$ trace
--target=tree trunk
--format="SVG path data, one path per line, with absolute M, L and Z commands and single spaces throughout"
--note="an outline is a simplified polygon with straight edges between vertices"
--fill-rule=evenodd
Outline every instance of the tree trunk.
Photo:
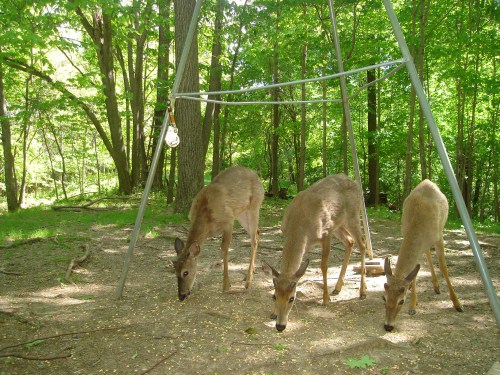
M 279 185 L 278 164 L 279 138 L 278 131 L 280 123 L 280 117 L 279 104 L 272 105 L 272 121 L 271 156 L 271 192 L 273 196 L 277 197 L 279 192 Z M 277 84 L 279 82 L 278 71 L 278 38 L 276 37 L 273 46 L 273 59 L 272 74 L 273 84 Z M 275 33 L 278 35 L 280 16 L 280 2 L 277 0 L 276 26 Z M 271 90 L 273 101 L 279 101 L 279 88 L 275 88 Z
M 427 23 L 430 1 L 421 0 L 419 8 L 420 9 L 419 16 L 419 40 L 415 64 L 421 82 L 423 86 L 424 78 L 424 58 L 425 36 L 425 28 Z M 428 175 L 426 159 L 426 147 L 425 143 L 426 139 L 425 134 L 425 124 L 423 110 L 419 104 L 419 151 L 421 171 L 421 180 L 427 179 Z
M 2 141 L 4 161 L 5 187 L 6 187 L 7 205 L 9 212 L 13 212 L 19 209 L 20 205 L 17 196 L 17 184 L 15 179 L 14 158 L 12 151 L 11 136 L 11 126 L 7 111 L 4 89 L 3 74 L 3 67 L 0 62 L 0 118 L 2 133 L 1 137 Z M 0 51 L 1 53 L 1 46 Z
M 370 193 L 367 200 L 367 204 L 377 206 L 379 205 L 379 165 L 376 136 L 377 136 L 377 113 L 376 86 L 372 85 L 368 87 L 367 99 L 368 101 L 367 105 L 368 119 L 368 165 L 369 185 Z M 367 70 L 367 84 L 374 82 L 376 78 L 373 70 Z
M 214 33 L 212 45 L 211 63 L 210 70 L 209 87 L 208 91 L 221 91 L 222 68 L 220 63 L 220 59 L 222 51 L 221 39 L 223 14 L 224 10 L 224 2 L 221 0 L 216 0 L 215 11 Z M 215 108 L 221 106 L 207 101 L 205 112 L 203 127 L 203 155 L 205 160 L 208 148 L 214 116 Z M 210 95 L 207 99 L 220 100 L 220 95 Z
M 158 53 L 157 62 L 158 66 L 157 73 L 157 88 L 153 122 L 152 143 L 152 153 L 156 150 L 163 121 L 166 114 L 169 89 L 168 85 L 169 71 L 170 46 L 172 39 L 170 28 L 170 10 L 171 0 L 159 0 L 158 3 L 160 19 L 158 40 Z M 166 153 L 166 146 L 163 146 L 161 152 L 154 178 L 152 188 L 154 190 L 161 190 L 163 187 L 163 172 Z
M 298 169 L 297 188 L 300 193 L 304 188 L 305 170 L 306 148 L 306 133 L 307 135 L 306 127 L 307 123 L 306 118 L 306 104 L 302 102 L 301 107 L 300 149 L 299 167 Z M 307 41 L 306 37 L 303 46 L 302 44 L 301 55 L 301 80 L 306 79 L 307 47 L 308 49 Z M 306 100 L 306 87 L 305 83 L 301 83 L 301 100 L 304 101 Z M 302 8 L 304 16 L 306 15 L 307 11 L 307 6 L 304 4 L 302 4 Z
M 185 212 L 189 210 L 193 198 L 203 186 L 204 168 L 203 140 L 201 130 L 201 109 L 199 101 L 178 100 L 175 105 L 176 122 L 179 130 L 180 143 L 178 147 L 178 186 L 174 210 L 178 212 Z M 175 41 L 176 67 L 178 65 L 195 5 L 195 0 L 174 0 L 175 28 Z M 187 59 L 185 68 L 180 87 L 180 92 L 199 92 L 199 84 L 198 49 L 197 33 L 195 33 Z

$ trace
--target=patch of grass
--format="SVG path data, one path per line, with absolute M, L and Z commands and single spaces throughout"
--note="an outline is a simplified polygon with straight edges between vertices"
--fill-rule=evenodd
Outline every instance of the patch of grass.
M 109 210 L 88 210 L 79 212 L 62 210 L 56 211 L 46 206 L 23 209 L 13 213 L 0 214 L 0 245 L 15 241 L 39 237 L 46 238 L 54 236 L 69 237 L 73 238 L 87 232 L 94 227 L 114 226 L 119 228 L 135 226 L 139 207 L 133 207 L 129 204 L 118 205 L 115 201 L 109 201 L 113 203 Z M 157 235 L 157 229 L 168 225 L 184 223 L 188 216 L 174 213 L 166 207 L 164 199 L 150 200 L 141 225 L 141 234 Z M 82 203 L 72 201 L 63 203 L 70 205 L 77 205 Z

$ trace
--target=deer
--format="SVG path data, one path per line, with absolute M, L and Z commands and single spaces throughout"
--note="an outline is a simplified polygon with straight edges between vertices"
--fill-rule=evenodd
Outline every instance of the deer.
M 280 272 L 267 263 L 263 265 L 265 271 L 272 274 L 275 291 L 273 297 L 275 304 L 271 317 L 276 320 L 276 329 L 280 332 L 286 328 L 289 313 L 295 301 L 297 283 L 304 274 L 309 264 L 309 260 L 303 261 L 304 254 L 309 251 L 317 244 L 321 245 L 322 250 L 321 265 L 323 280 L 323 305 L 327 305 L 330 300 L 327 281 L 328 259 L 333 235 L 343 243 L 345 248 L 345 254 L 339 277 L 332 295 L 339 294 L 344 283 L 344 277 L 354 243 L 358 245 L 361 255 L 361 268 L 360 299 L 366 298 L 365 261 L 365 246 L 361 232 L 359 215 L 362 202 L 362 195 L 360 187 L 345 174 L 334 174 L 326 177 L 318 181 L 305 190 L 297 194 L 285 211 L 281 227 L 284 238 Z
M 226 169 L 216 176 L 211 183 L 200 190 L 193 200 L 188 217 L 191 223 L 186 242 L 176 237 L 174 245 L 177 254 L 177 258 L 173 263 L 178 282 L 178 297 L 181 302 L 189 296 L 196 277 L 198 258 L 202 247 L 208 237 L 222 233 L 221 250 L 223 261 L 223 292 L 227 292 L 230 288 L 230 283 L 228 271 L 228 250 L 232 240 L 234 220 L 236 219 L 250 236 L 251 241 L 250 262 L 245 282 L 245 289 L 250 288 L 253 280 L 254 266 L 257 251 L 259 236 L 258 225 L 260 208 L 264 198 L 264 189 L 258 175 L 254 170 L 240 166 L 234 166 Z
M 434 246 L 439 264 L 439 268 L 447 284 L 451 301 L 458 312 L 464 312 L 451 283 L 445 259 L 443 231 L 448 215 L 448 202 L 446 197 L 440 190 L 436 184 L 427 179 L 418 184 L 410 193 L 403 203 L 402 222 L 401 226 L 403 238 L 400 248 L 394 273 L 392 271 L 389 257 L 385 258 L 384 267 L 387 281 L 384 285 L 385 317 L 384 327 L 385 331 L 390 332 L 394 329 L 394 323 L 405 301 L 408 289 L 411 289 L 411 294 L 409 310 L 409 315 L 416 314 L 417 297 L 416 292 L 416 277 L 420 268 L 418 261 L 423 251 L 428 262 L 435 294 L 440 294 L 440 288 L 433 265 L 430 248 Z

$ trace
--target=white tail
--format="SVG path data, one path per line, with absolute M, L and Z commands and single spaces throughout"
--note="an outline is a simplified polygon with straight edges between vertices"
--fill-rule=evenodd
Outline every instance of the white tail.
M 430 247 L 434 246 L 438 258 L 440 270 L 444 277 L 448 286 L 450 297 L 456 310 L 462 312 L 462 307 L 450 282 L 444 254 L 444 245 L 443 232 L 448 214 L 448 202 L 444 195 L 434 183 L 428 180 L 424 180 L 414 188 L 405 200 L 403 205 L 402 226 L 403 241 L 401 245 L 395 270 L 393 275 L 391 268 L 389 258 L 386 258 L 384 266 L 388 282 L 384 285 L 385 291 L 384 297 L 386 308 L 386 315 L 384 327 L 386 331 L 393 331 L 395 320 L 405 301 L 407 291 L 411 287 L 412 291 L 409 312 L 410 316 L 415 314 L 417 301 L 416 292 L 416 277 L 421 265 L 417 263 L 423 251 L 428 262 L 436 295 L 440 293 L 439 284 L 433 266 L 430 251 Z
M 345 249 L 345 257 L 335 289 L 331 294 L 339 294 L 344 282 L 344 277 L 354 242 L 358 244 L 361 254 L 361 275 L 360 298 L 364 298 L 366 294 L 365 273 L 365 247 L 362 237 L 360 225 L 360 212 L 362 201 L 361 191 L 356 183 L 343 174 L 329 176 L 317 182 L 296 196 L 287 209 L 282 224 L 282 230 L 284 237 L 284 243 L 280 273 L 268 265 L 272 272 L 275 289 L 275 305 L 276 327 L 278 331 L 285 330 L 288 319 L 288 315 L 295 298 L 297 282 L 306 271 L 308 260 L 301 265 L 304 254 L 317 244 L 321 244 L 322 250 L 321 268 L 323 276 L 323 304 L 328 304 L 329 298 L 327 280 L 328 260 L 332 237 L 336 237 L 344 243 Z
M 224 266 L 223 291 L 229 290 L 230 285 L 228 271 L 228 251 L 232 238 L 234 220 L 237 219 L 251 237 L 251 247 L 250 262 L 245 284 L 245 288 L 250 288 L 253 279 L 254 265 L 258 242 L 258 232 L 259 212 L 264 196 L 264 190 L 259 177 L 255 171 L 244 167 L 235 166 L 225 170 L 215 177 L 212 182 L 201 190 L 193 200 L 189 215 L 192 223 L 185 246 L 181 239 L 176 239 L 175 246 L 178 256 L 174 264 L 176 274 L 178 281 L 178 296 L 181 301 L 188 297 L 195 279 L 197 268 L 197 261 L 201 247 L 208 237 L 222 232 L 222 239 L 221 248 Z

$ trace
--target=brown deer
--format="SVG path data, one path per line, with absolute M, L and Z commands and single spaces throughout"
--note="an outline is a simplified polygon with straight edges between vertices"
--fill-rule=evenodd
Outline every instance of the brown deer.
M 445 196 L 434 183 L 428 180 L 424 180 L 412 190 L 403 203 L 402 226 L 403 241 L 400 248 L 395 270 L 393 274 L 388 256 L 384 265 L 387 281 L 384 286 L 385 292 L 384 296 L 386 315 L 384 326 L 385 330 L 391 332 L 394 328 L 394 322 L 405 301 L 407 290 L 411 288 L 411 294 L 409 314 L 413 316 L 416 312 L 417 299 L 416 292 L 416 277 L 421 265 L 417 263 L 423 251 L 428 261 L 435 293 L 440 294 L 440 287 L 434 270 L 430 251 L 430 247 L 434 246 L 438 258 L 440 270 L 447 283 L 451 301 L 457 311 L 462 312 L 462 307 L 450 282 L 447 266 L 445 261 L 443 231 L 448 215 L 448 202 Z
M 323 277 L 323 304 L 325 305 L 330 301 L 327 282 L 328 259 L 333 235 L 343 242 L 345 247 L 345 257 L 336 286 L 332 294 L 339 294 L 344 283 L 344 277 L 354 243 L 357 243 L 361 253 L 361 275 L 360 298 L 366 298 L 365 265 L 365 247 L 362 237 L 360 225 L 360 212 L 362 201 L 361 190 L 355 182 L 342 173 L 328 176 L 317 182 L 297 195 L 286 210 L 282 224 L 282 230 L 284 237 L 284 242 L 280 272 L 267 265 L 273 276 L 275 305 L 272 318 L 276 318 L 276 330 L 283 331 L 286 327 L 289 313 L 295 299 L 297 282 L 305 273 L 309 260 L 302 263 L 303 255 L 318 243 L 322 248 L 321 268 Z
M 211 183 L 202 189 L 193 200 L 189 214 L 189 218 L 192 223 L 189 231 L 187 240 L 185 245 L 178 237 L 175 241 L 175 249 L 178 255 L 174 263 L 175 272 L 178 280 L 178 297 L 181 302 L 189 296 L 194 282 L 197 270 L 197 263 L 201 247 L 208 237 L 222 232 L 222 239 L 221 248 L 224 268 L 223 279 L 223 291 L 228 291 L 230 287 L 228 271 L 228 251 L 232 238 L 234 220 L 237 219 L 241 225 L 249 234 L 251 238 L 251 247 L 250 262 L 246 279 L 245 288 L 250 288 L 253 279 L 254 265 L 258 243 L 258 232 L 259 212 L 264 196 L 264 190 L 259 177 L 255 171 L 241 166 L 235 166 L 227 169 L 216 176 Z

